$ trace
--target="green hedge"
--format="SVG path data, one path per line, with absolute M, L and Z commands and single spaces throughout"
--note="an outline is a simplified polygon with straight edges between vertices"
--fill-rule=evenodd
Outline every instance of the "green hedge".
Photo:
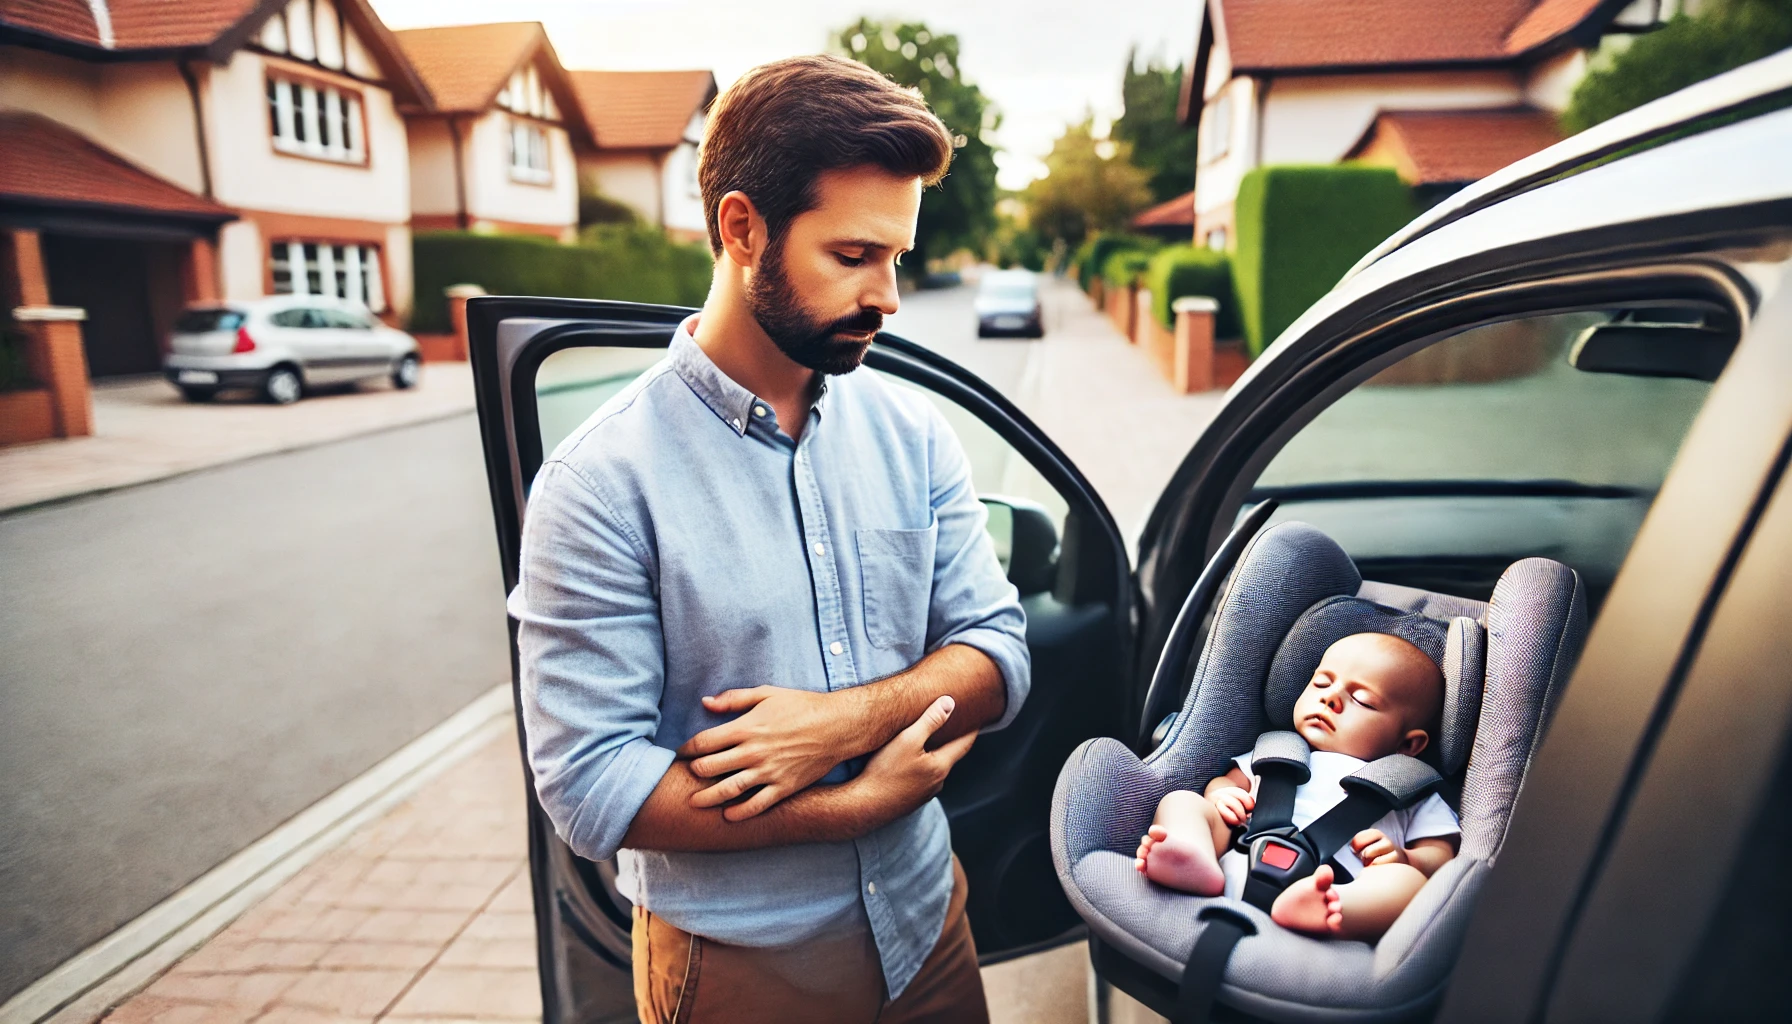
M 1231 261 L 1225 253 L 1190 244 L 1164 248 L 1152 257 L 1145 274 L 1145 282 L 1151 293 L 1153 315 L 1168 329 L 1174 329 L 1173 301 L 1186 296 L 1205 296 L 1217 300 L 1219 307 L 1215 323 L 1215 337 L 1225 339 L 1240 337 L 1241 329 L 1238 314 L 1238 301 L 1233 286 Z
M 460 232 L 421 233 L 414 237 L 415 308 L 411 328 L 420 333 L 438 333 L 450 330 L 444 288 L 458 283 L 478 284 L 493 294 L 612 299 L 693 306 L 701 304 L 709 288 L 713 264 L 708 247 L 670 242 L 656 228 L 601 225 L 584 230 L 577 245 L 564 245 L 539 236 L 473 234 Z
M 1096 277 L 1104 274 L 1108 259 L 1116 252 L 1126 250 L 1154 250 L 1161 243 L 1147 236 L 1118 233 L 1101 233 L 1086 239 L 1079 248 L 1074 262 L 1079 284 L 1084 291 L 1088 291 Z
M 1244 337 L 1254 359 L 1310 306 L 1331 289 L 1357 260 L 1418 213 L 1411 191 L 1392 169 L 1350 165 L 1296 166 L 1267 166 L 1247 172 L 1239 187 L 1234 206 L 1237 243 L 1232 269 Z
M 1143 275 L 1149 265 L 1152 255 L 1150 251 L 1139 249 L 1123 249 L 1110 253 L 1102 269 L 1102 275 L 1107 285 L 1112 288 L 1123 288 L 1131 286 Z

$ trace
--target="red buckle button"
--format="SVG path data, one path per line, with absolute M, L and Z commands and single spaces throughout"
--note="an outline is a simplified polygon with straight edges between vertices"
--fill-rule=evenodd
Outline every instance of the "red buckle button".
M 1281 870 L 1287 870 L 1295 865 L 1299 856 L 1297 851 L 1287 847 L 1272 843 L 1264 845 L 1261 858 L 1262 862 L 1273 868 Z

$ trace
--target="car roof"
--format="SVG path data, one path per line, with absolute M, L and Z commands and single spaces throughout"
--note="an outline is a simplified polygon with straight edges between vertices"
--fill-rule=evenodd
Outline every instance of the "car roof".
M 277 310 L 296 307 L 326 307 L 356 310 L 366 310 L 364 304 L 334 297 L 311 295 L 287 295 L 264 296 L 251 299 L 214 300 L 188 303 L 185 309 L 190 310 L 228 310 L 248 313 Z

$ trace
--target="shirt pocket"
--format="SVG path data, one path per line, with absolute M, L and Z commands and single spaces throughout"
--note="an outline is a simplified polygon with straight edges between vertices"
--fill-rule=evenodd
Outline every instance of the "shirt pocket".
M 937 523 L 923 529 L 862 529 L 855 531 L 860 565 L 865 629 L 868 641 L 877 648 L 890 649 L 912 646 L 917 652 L 924 647 L 932 585 Z

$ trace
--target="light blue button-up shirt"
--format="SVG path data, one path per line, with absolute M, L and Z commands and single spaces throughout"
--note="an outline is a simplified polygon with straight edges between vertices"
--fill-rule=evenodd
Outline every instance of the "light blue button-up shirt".
M 597 861 L 620 854 L 623 892 L 678 928 L 722 942 L 753 946 L 795 944 L 849 920 L 869 921 L 892 1000 L 903 991 L 939 938 L 952 888 L 948 823 L 937 799 L 856 841 L 723 853 L 618 850 L 633 818 L 690 736 L 726 720 L 703 709 L 699 697 L 762 684 L 830 692 L 902 672 L 945 643 L 969 644 L 994 659 L 1006 684 L 1005 726 L 1028 694 L 1030 669 L 1021 608 L 999 565 L 960 443 L 930 401 L 863 370 L 829 379 L 797 443 L 779 429 L 773 409 L 719 371 L 692 339 L 688 320 L 675 334 L 668 356 L 608 401 L 554 450 L 534 480 L 523 528 L 520 579 L 508 602 L 518 627 L 524 725 L 536 790 L 559 835 L 581 856 Z M 822 783 L 850 777 L 843 765 Z

